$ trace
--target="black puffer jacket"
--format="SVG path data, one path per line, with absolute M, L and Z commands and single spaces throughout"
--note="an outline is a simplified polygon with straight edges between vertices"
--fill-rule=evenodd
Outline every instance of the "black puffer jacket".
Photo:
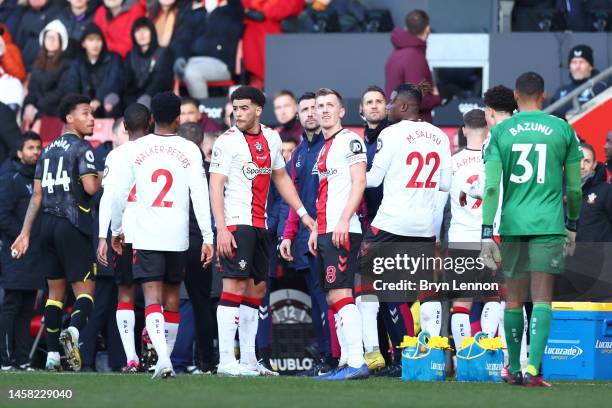
M 13 159 L 11 170 L 0 176 L 0 228 L 1 238 L 4 244 L 0 253 L 0 261 L 2 265 L 2 270 L 0 276 L 0 287 L 5 289 L 22 290 L 32 290 L 44 287 L 44 281 L 42 272 L 40 240 L 40 216 L 34 224 L 30 238 L 29 248 L 26 254 L 18 260 L 12 259 L 10 246 L 20 232 L 33 190 L 34 166 L 26 166 L 17 159 Z
M 598 163 L 594 175 L 586 181 L 582 188 L 583 193 L 583 197 L 580 217 L 577 228 L 577 242 L 612 242 L 612 185 L 606 182 L 606 171 L 604 165 Z
M 125 87 L 124 105 L 126 106 L 134 102 L 143 95 L 147 95 L 151 97 L 160 92 L 172 90 L 174 54 L 171 48 L 162 48 L 158 46 L 156 30 L 151 20 L 145 17 L 135 20 L 131 34 L 134 46 L 124 61 Z M 140 47 L 136 44 L 135 33 L 136 29 L 143 26 L 147 26 L 151 33 L 151 45 L 145 53 L 141 52 Z
M 58 110 L 59 104 L 64 94 L 64 89 L 62 82 L 66 82 L 71 60 L 63 57 L 58 66 L 52 69 L 42 70 L 34 67 L 32 71 L 28 86 L 28 93 L 23 103 L 23 106 L 31 104 L 37 108 L 39 117 L 44 114 L 52 116 L 59 116 Z
M 92 64 L 87 57 L 85 50 L 81 49 L 78 56 L 73 62 L 68 73 L 66 82 L 64 81 L 63 88 L 66 94 L 71 93 L 75 93 L 87 95 L 91 98 L 100 101 L 103 105 L 105 97 L 112 93 L 120 96 L 122 92 L 123 79 L 122 64 L 121 57 L 117 54 L 107 51 L 102 33 L 98 27 L 91 23 L 85 31 L 82 38 L 83 39 L 89 34 L 94 33 L 98 34 L 103 40 L 103 48 L 99 57 L 96 62 Z M 101 108 L 93 114 L 97 117 L 105 116 Z

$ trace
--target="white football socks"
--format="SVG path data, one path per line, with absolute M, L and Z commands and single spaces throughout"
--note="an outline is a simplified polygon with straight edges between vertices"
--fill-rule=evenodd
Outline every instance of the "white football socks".
M 338 312 L 341 319 L 342 325 L 341 325 L 345 340 L 348 354 L 348 366 L 355 368 L 360 368 L 365 362 L 363 354 L 362 322 L 358 307 L 353 303 L 342 306 Z
M 471 333 L 470 319 L 468 313 L 454 312 L 451 317 L 451 329 L 455 346 L 455 350 L 459 350 L 465 338 L 470 337 Z
M 366 353 L 379 350 L 378 325 L 377 319 L 379 308 L 379 303 L 377 297 L 373 295 L 366 295 L 362 296 L 355 297 L 355 303 L 361 316 L 362 322 L 362 327 L 363 345 Z
M 254 308 L 241 303 L 239 310 L 239 324 L 238 328 L 239 332 L 240 352 L 240 363 L 246 365 L 250 370 L 255 370 L 257 365 L 257 359 L 255 349 L 255 344 L 259 320 L 258 311 L 258 307 Z
M 239 306 L 230 306 L 218 305 L 217 310 L 218 336 L 219 342 L 220 365 L 230 364 L 236 361 L 234 351 L 234 342 L 239 321 Z
M 483 309 L 481 314 L 481 318 L 480 322 L 482 331 L 487 334 L 489 338 L 494 338 L 498 330 L 500 319 L 500 315 L 503 315 L 500 302 L 492 301 L 484 303 Z
M 442 323 L 441 322 L 441 317 L 442 313 L 441 306 L 441 302 L 437 301 L 428 301 L 420 304 L 420 318 L 421 330 L 429 333 L 431 337 L 435 337 L 440 335 Z
M 133 360 L 138 362 L 138 357 L 135 348 L 134 332 L 135 320 L 135 315 L 133 309 L 125 308 L 120 309 L 118 304 L 118 308 L 116 311 L 116 321 L 121 340 L 126 356 L 126 364 Z

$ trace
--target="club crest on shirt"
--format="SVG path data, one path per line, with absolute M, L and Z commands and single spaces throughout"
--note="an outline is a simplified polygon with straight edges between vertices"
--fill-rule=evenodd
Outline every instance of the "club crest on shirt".
M 362 144 L 357 140 L 352 140 L 350 143 L 350 149 L 353 154 L 358 154 L 363 153 L 363 151 Z
M 594 193 L 592 193 L 587 196 L 587 203 L 590 204 L 594 204 L 597 197 L 598 196 Z
M 240 269 L 243 270 L 245 270 L 247 265 L 247 262 L 243 259 L 241 260 L 240 260 L 238 264 Z
M 254 144 L 255 150 L 259 153 L 261 153 L 263 151 L 263 147 L 261 143 L 258 141 Z
M 383 143 L 381 139 L 379 138 L 378 137 L 377 142 L 376 152 L 378 152 L 382 149 L 383 145 Z

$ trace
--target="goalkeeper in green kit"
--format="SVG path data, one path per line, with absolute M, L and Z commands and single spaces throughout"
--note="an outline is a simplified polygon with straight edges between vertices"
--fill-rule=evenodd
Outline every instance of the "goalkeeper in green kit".
M 485 264 L 495 270 L 501 259 L 501 267 L 506 278 L 507 296 L 504 323 L 509 356 L 509 384 L 532 386 L 551 386 L 543 380 L 539 371 L 551 324 L 551 305 L 555 276 L 564 272 L 564 255 L 572 255 L 575 248 L 576 225 L 581 207 L 581 189 L 580 166 L 582 155 L 574 130 L 564 121 L 540 111 L 545 98 L 544 81 L 538 73 L 528 72 L 518 77 L 514 93 L 520 112 L 492 128 L 489 141 L 484 153 L 486 181 L 483 200 L 482 257 Z M 523 304 L 529 297 L 530 290 L 534 306 L 530 323 L 530 348 L 528 368 L 523 376 L 519 359 L 524 326 Z M 493 239 L 493 223 L 500 197 L 500 180 L 503 186 L 502 208 L 499 232 L 502 240 L 501 251 Z M 565 176 L 568 213 L 565 218 L 562 185 Z

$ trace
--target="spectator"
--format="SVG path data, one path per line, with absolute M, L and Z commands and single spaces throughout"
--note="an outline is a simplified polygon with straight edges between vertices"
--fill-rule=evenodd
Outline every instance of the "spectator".
M 176 28 L 177 27 L 176 22 L 179 10 L 179 4 L 178 0 L 155 0 L 152 4 L 148 11 L 148 16 L 154 23 L 157 34 L 158 42 L 160 47 L 165 47 L 169 46 Z
M 15 154 L 16 149 L 21 146 L 22 138 L 20 130 L 17 124 L 16 112 L 5 104 L 0 102 L 0 167 L 1 165 L 0 176 L 6 168 L 7 163 L 5 161 L 10 157 Z
M 574 90 L 582 85 L 600 72 L 593 68 L 593 52 L 592 48 L 586 45 L 577 45 L 570 50 L 568 61 L 570 78 L 571 82 L 559 88 L 555 93 L 552 99 L 551 103 L 558 101 Z M 604 91 L 607 87 L 606 81 L 598 81 L 590 87 L 586 89 L 577 97 L 580 104 L 584 104 L 598 94 Z M 572 108 L 572 104 L 566 104 L 565 106 L 555 111 L 553 115 L 564 118 L 568 112 Z
M 204 154 L 205 158 L 205 162 L 210 162 L 212 158 L 212 150 L 215 142 L 222 132 L 218 131 L 216 132 L 204 132 L 204 135 L 202 145 L 202 150 Z
M 244 61 L 245 68 L 250 76 L 250 85 L 260 88 L 264 87 L 265 63 L 265 37 L 269 34 L 279 34 L 282 32 L 281 27 L 281 20 L 294 16 L 298 16 L 303 10 L 305 6 L 305 0 L 242 0 L 245 11 L 245 29 L 243 39 Z
M 134 22 L 131 33 L 134 44 L 132 51 L 128 54 L 124 63 L 125 77 L 125 96 L 123 102 L 125 106 L 138 101 L 149 108 L 151 98 L 157 93 L 172 90 L 172 67 L 174 60 L 172 50 L 158 45 L 156 31 L 152 21 L 145 17 L 141 17 Z
M 133 22 L 139 18 L 145 16 L 146 6 L 146 0 L 138 0 L 130 6 L 123 0 L 104 0 L 104 5 L 101 5 L 96 11 L 92 21 L 101 29 L 109 51 L 118 53 L 124 59 L 128 53 L 132 48 L 132 38 L 130 34 Z
M 122 90 L 122 69 L 120 56 L 114 53 L 107 51 L 105 41 L 101 30 L 94 24 L 90 24 L 85 30 L 81 39 L 81 49 L 76 60 L 72 62 L 65 85 L 64 93 L 74 93 L 86 95 L 92 99 L 91 103 L 95 117 L 120 117 L 120 104 L 119 96 Z
M 0 23 L 0 66 L 5 72 L 21 81 L 25 80 L 26 76 L 26 73 L 20 50 L 17 45 L 13 43 L 12 37 L 6 25 Z
M 29 355 L 31 340 L 29 331 L 36 301 L 37 290 L 44 288 L 40 240 L 40 219 L 35 222 L 30 239 L 28 252 L 18 260 L 12 258 L 10 245 L 20 233 L 23 221 L 32 195 L 35 167 L 42 148 L 40 137 L 36 133 L 28 132 L 24 136 L 16 157 L 12 161 L 11 169 L 0 177 L 0 234 L 4 244 L 0 253 L 2 272 L 0 276 L 0 286 L 5 290 L 0 319 L 0 355 L 2 362 L 2 371 L 18 368 L 24 370 L 29 368 Z
M 422 10 L 413 10 L 406 15 L 405 21 L 406 29 L 396 27 L 391 34 L 391 40 L 394 50 L 387 61 L 385 68 L 385 94 L 389 96 L 397 86 L 403 83 L 412 83 L 417 84 L 425 82 L 433 86 L 432 75 L 426 57 L 426 41 L 431 31 L 428 15 Z M 433 92 L 423 95 L 420 113 L 420 118 L 429 123 L 432 119 L 431 110 L 441 104 L 441 98 L 438 93 L 437 88 L 433 87 Z
M 199 124 L 203 132 L 207 133 L 208 132 L 212 133 L 220 131 L 221 128 L 214 120 L 210 119 L 206 113 L 200 111 L 198 101 L 190 97 L 182 97 L 181 103 L 180 124 L 194 122 Z
M 607 179 L 606 170 L 604 165 L 596 161 L 593 147 L 584 143 L 580 146 L 584 156 L 581 163 L 581 169 L 583 201 L 579 220 L 577 228 L 577 242 L 612 242 L 612 186 L 605 180 Z
M 70 62 L 64 53 L 67 49 L 69 38 L 65 27 L 60 20 L 56 19 L 49 23 L 41 32 L 39 41 L 41 46 L 28 83 L 28 93 L 24 101 L 24 108 L 22 122 L 29 129 L 42 115 L 59 116 L 58 109 L 59 103 L 64 94 L 60 84 L 65 78 L 70 67 Z
M 605 156 L 606 154 L 606 167 L 609 174 L 612 174 L 612 130 L 609 130 L 607 134 L 606 142 L 604 146 Z
M 0 67 L 0 91 L 0 102 L 6 104 L 13 110 L 17 112 L 22 105 L 23 99 L 24 97 L 22 84 L 20 80 L 7 73 Z
M 221 130 L 226 130 L 230 128 L 234 125 L 233 108 L 233 106 L 231 102 L 227 102 L 224 107 L 223 110 L 223 115 L 222 119 L 223 125 L 223 129 Z
M 20 22 L 25 10 L 24 8 L 18 5 L 18 0 L 0 0 L 0 20 L 5 24 L 11 34 L 15 35 L 17 33 Z
M 39 47 L 39 34 L 43 28 L 59 14 L 59 9 L 52 4 L 49 0 L 28 0 L 29 6 L 25 12 L 20 22 L 16 37 L 16 43 L 21 51 L 27 72 L 30 72 L 33 63 L 38 53 Z
M 60 12 L 58 17 L 66 28 L 68 35 L 70 41 L 68 45 L 68 55 L 74 57 L 78 52 L 80 39 L 85 29 L 93 20 L 95 9 L 89 7 L 89 0 L 68 0 L 68 4 Z
M 197 99 L 204 99 L 209 96 L 207 81 L 231 80 L 233 73 L 239 71 L 238 54 L 238 46 L 243 30 L 243 12 L 240 0 L 222 0 L 217 7 L 207 4 L 205 9 L 195 3 L 181 13 L 180 22 L 173 46 L 176 50 L 177 58 L 174 67 L 174 71 L 177 76 L 184 78 L 190 95 Z M 208 17 L 205 16 L 208 9 Z
M 274 96 L 273 105 L 276 120 L 279 125 L 276 130 L 284 141 L 288 137 L 294 139 L 297 144 L 300 140 L 304 129 L 298 119 L 297 110 L 297 105 L 294 94 L 288 90 L 281 90 Z

